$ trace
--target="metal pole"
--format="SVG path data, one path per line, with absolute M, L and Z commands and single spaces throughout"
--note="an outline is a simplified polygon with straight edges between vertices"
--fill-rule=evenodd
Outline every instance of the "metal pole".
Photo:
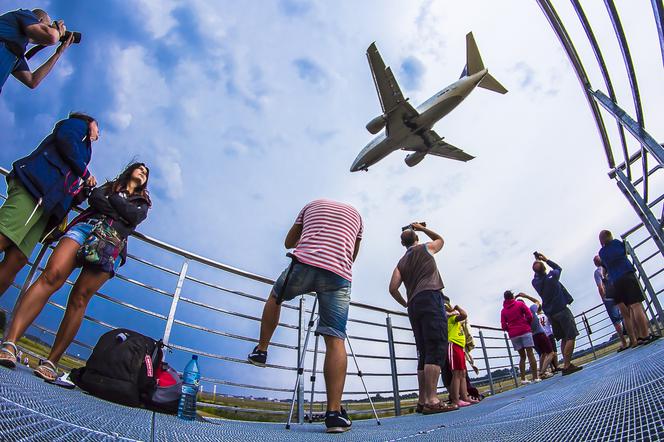
M 317 364 L 317 358 L 319 342 L 320 335 L 315 332 L 315 336 L 314 355 L 312 371 L 310 378 L 311 383 L 310 402 L 309 423 L 313 423 L 313 407 L 314 401 L 315 387 Z
M 515 388 L 519 386 L 516 372 L 511 351 L 510 343 L 508 337 L 506 333 L 504 333 L 504 336 L 506 347 L 508 354 L 510 362 L 512 376 L 515 384 Z
M 597 357 L 591 336 L 592 331 L 589 324 L 588 320 L 584 311 L 582 314 L 582 321 L 588 337 L 591 350 L 593 354 L 593 357 L 596 361 Z
M 399 392 L 398 377 L 396 359 L 396 354 L 395 350 L 392 323 L 389 312 L 386 317 L 387 332 L 391 371 L 393 393 L 394 399 L 395 415 L 400 417 L 401 413 L 400 396 Z
M 373 411 L 374 416 L 378 425 L 382 425 L 379 419 L 373 402 L 366 386 L 363 376 L 362 372 L 359 367 L 359 365 L 351 344 L 350 337 L 349 339 L 348 335 L 346 340 L 348 343 L 350 351 L 356 367 L 358 376 L 359 376 L 370 404 Z
M 651 303 L 646 303 L 651 308 L 650 304 L 654 305 L 657 314 L 656 318 L 653 314 L 651 309 L 651 315 L 655 321 L 655 325 L 660 334 L 662 333 L 660 322 L 664 320 L 664 313 L 663 311 L 657 295 L 647 275 L 644 270 L 642 265 L 634 250 L 626 239 L 624 241 L 625 247 L 629 256 L 631 257 L 640 277 L 651 300 Z
M 303 332 L 305 323 L 304 321 L 304 317 L 306 305 L 304 295 L 301 295 L 299 302 L 299 309 L 298 313 L 299 317 L 298 326 L 298 361 L 300 360 L 300 356 L 306 353 L 306 343 L 303 344 Z M 304 394 L 303 369 L 298 372 L 299 381 L 298 384 L 297 399 L 298 421 L 299 425 L 304 423 Z M 310 329 L 313 323 L 313 313 L 309 325 Z M 307 332 L 307 338 L 310 331 L 309 329 Z
M 215 383 L 213 386 L 213 402 L 216 403 L 217 386 Z
M 10 315 L 13 311 L 17 310 L 22 300 L 22 296 L 27 290 L 34 281 L 34 277 L 43 258 L 45 254 L 48 249 L 48 244 L 43 244 L 38 254 L 25 279 L 18 296 L 13 309 Z
M 183 285 L 185 280 L 188 268 L 188 259 L 184 260 L 178 279 L 174 293 L 170 309 L 165 328 L 164 334 L 162 338 L 164 345 L 169 345 L 170 337 L 178 303 Z M 166 358 L 166 354 L 164 354 L 164 359 Z
M 290 429 L 296 399 L 304 370 L 304 361 L 306 354 L 306 350 L 310 333 L 313 326 L 317 302 L 317 298 L 315 298 L 309 322 L 309 327 L 305 335 L 303 344 L 301 346 L 298 339 L 298 349 L 304 350 L 298 353 L 301 355 L 298 361 L 296 381 L 293 391 L 288 419 L 285 428 Z M 301 307 L 300 312 L 304 311 Z
M 495 390 L 492 376 L 491 371 L 489 360 L 485 344 L 484 336 L 483 335 L 482 330 L 479 330 L 479 335 L 482 348 L 485 362 L 485 366 L 486 368 L 489 381 L 490 389 L 492 395 L 495 395 Z

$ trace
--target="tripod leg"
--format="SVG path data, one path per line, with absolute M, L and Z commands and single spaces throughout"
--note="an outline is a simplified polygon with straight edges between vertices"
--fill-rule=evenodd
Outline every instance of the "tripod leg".
M 313 408 L 315 387 L 316 375 L 317 361 L 317 357 L 319 341 L 319 334 L 315 333 L 314 355 L 312 373 L 310 378 L 311 382 L 310 408 L 309 417 L 309 423 L 313 423 Z
M 287 423 L 286 424 L 286 429 L 290 429 L 291 424 L 294 410 L 295 400 L 297 393 L 300 381 L 300 377 L 303 373 L 304 369 L 304 362 L 306 354 L 306 351 L 310 334 L 313 327 L 317 301 L 317 298 L 316 298 L 313 305 L 311 314 L 302 350 L 298 363 L 295 386 L 294 387 L 290 410 Z
M 358 364 L 357 359 L 353 350 L 350 339 L 347 336 L 347 341 L 358 373 L 370 404 L 373 411 L 374 416 L 378 425 L 382 425 L 377 415 L 377 413 L 367 388 L 361 371 Z

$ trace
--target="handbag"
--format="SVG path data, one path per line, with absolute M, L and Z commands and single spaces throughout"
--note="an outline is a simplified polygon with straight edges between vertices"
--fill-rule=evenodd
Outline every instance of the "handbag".
M 94 225 L 90 233 L 80 248 L 77 253 L 77 258 L 81 265 L 94 267 L 102 271 L 113 274 L 115 262 L 119 255 L 126 245 L 126 239 L 121 237 L 113 226 L 113 220 L 106 216 Z

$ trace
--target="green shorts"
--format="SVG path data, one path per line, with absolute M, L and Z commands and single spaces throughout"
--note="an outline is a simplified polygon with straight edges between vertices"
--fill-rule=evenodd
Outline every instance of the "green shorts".
M 39 242 L 43 235 L 48 223 L 49 216 L 44 214 L 41 206 L 35 209 L 37 202 L 34 198 L 18 180 L 13 179 L 8 181 L 7 188 L 7 199 L 0 209 L 0 233 L 9 239 L 26 257 L 30 257 L 35 246 Z

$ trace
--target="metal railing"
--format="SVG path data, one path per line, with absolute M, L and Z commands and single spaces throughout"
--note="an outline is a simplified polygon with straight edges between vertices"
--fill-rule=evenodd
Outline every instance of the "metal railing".
M 217 399 L 230 395 L 237 396 L 288 397 L 295 379 L 297 356 L 303 351 L 304 317 L 311 312 L 311 302 L 303 297 L 294 305 L 283 304 L 282 320 L 271 346 L 270 363 L 264 371 L 246 362 L 245 356 L 257 341 L 259 315 L 272 283 L 271 279 L 229 266 L 136 232 L 130 244 L 131 249 L 145 247 L 144 255 L 154 255 L 157 259 L 149 260 L 131 252 L 128 263 L 92 300 L 80 331 L 70 348 L 69 355 L 90 351 L 101 334 L 113 328 L 127 327 L 152 336 L 159 336 L 175 351 L 167 357 L 177 367 L 183 367 L 188 354 L 199 354 L 206 375 L 203 379 L 204 390 Z M 344 398 L 351 413 L 366 414 L 361 402 L 365 393 L 356 382 L 360 373 L 365 380 L 381 414 L 399 414 L 414 407 L 414 401 L 407 407 L 402 400 L 417 393 L 416 356 L 412 334 L 406 313 L 351 301 L 348 329 L 362 372 L 350 369 Z M 518 386 L 516 361 L 506 334 L 497 327 L 473 325 L 476 362 L 480 374 L 473 377 L 476 387 L 491 394 Z M 612 335 L 605 310 L 598 306 L 577 316 L 582 334 L 579 338 L 578 349 L 582 353 L 606 344 Z M 325 351 L 315 351 L 310 344 L 306 350 L 308 355 L 297 397 L 299 422 L 304 421 L 306 401 L 311 414 L 314 402 L 321 402 L 325 391 L 311 382 L 304 382 L 306 376 L 323 373 L 319 363 L 314 371 L 313 356 L 323 356 Z M 285 404 L 247 399 L 239 405 L 203 404 L 229 412 L 285 416 L 287 411 Z M 57 297 L 64 296 L 74 282 L 70 279 L 60 294 L 48 301 L 51 316 L 58 313 L 50 322 L 40 316 L 32 328 L 51 340 L 66 304 Z M 13 284 L 17 291 L 25 289 L 42 271 L 50 251 L 50 246 L 42 246 L 31 262 L 22 284 Z M 244 281 L 258 286 L 253 292 L 239 287 Z
M 590 76 L 571 36 L 551 0 L 536 0 L 563 47 L 577 76 L 594 118 L 609 168 L 608 175 L 613 179 L 641 221 L 638 225 L 623 234 L 623 240 L 634 238 L 634 246 L 628 248 L 648 297 L 648 310 L 655 324 L 660 324 L 664 319 L 659 297 L 663 291 L 653 289 L 650 279 L 662 275 L 664 259 L 664 175 L 661 171 L 664 167 L 664 147 L 656 141 L 646 128 L 644 107 L 642 102 L 643 90 L 638 82 L 634 60 L 629 48 L 627 36 L 614 0 L 604 0 L 606 14 L 612 26 L 624 67 L 624 72 L 609 72 L 606 54 L 612 55 L 613 46 L 604 53 L 590 22 L 596 17 L 588 17 L 579 0 L 570 0 L 568 15 L 576 15 L 578 22 L 570 19 L 569 28 L 580 26 L 588 41 L 578 43 L 589 45 L 594 57 L 593 61 L 599 73 L 597 80 L 604 84 L 605 92 L 592 86 Z M 641 22 L 645 27 L 653 27 L 657 35 L 661 53 L 649 54 L 651 60 L 664 59 L 664 9 L 660 0 L 651 0 L 653 17 L 643 16 Z M 632 98 L 631 103 L 619 105 L 613 79 L 627 76 L 629 91 L 619 91 Z M 615 133 L 619 142 L 615 152 L 603 116 L 616 120 Z M 636 117 L 631 117 L 627 107 L 631 107 Z M 658 64 L 648 64 L 656 69 L 663 68 Z M 616 165 L 616 159 L 621 157 L 623 161 Z M 630 143 L 639 147 L 630 149 Z M 645 258 L 639 259 L 636 252 Z M 661 214 L 659 220 L 656 214 Z

